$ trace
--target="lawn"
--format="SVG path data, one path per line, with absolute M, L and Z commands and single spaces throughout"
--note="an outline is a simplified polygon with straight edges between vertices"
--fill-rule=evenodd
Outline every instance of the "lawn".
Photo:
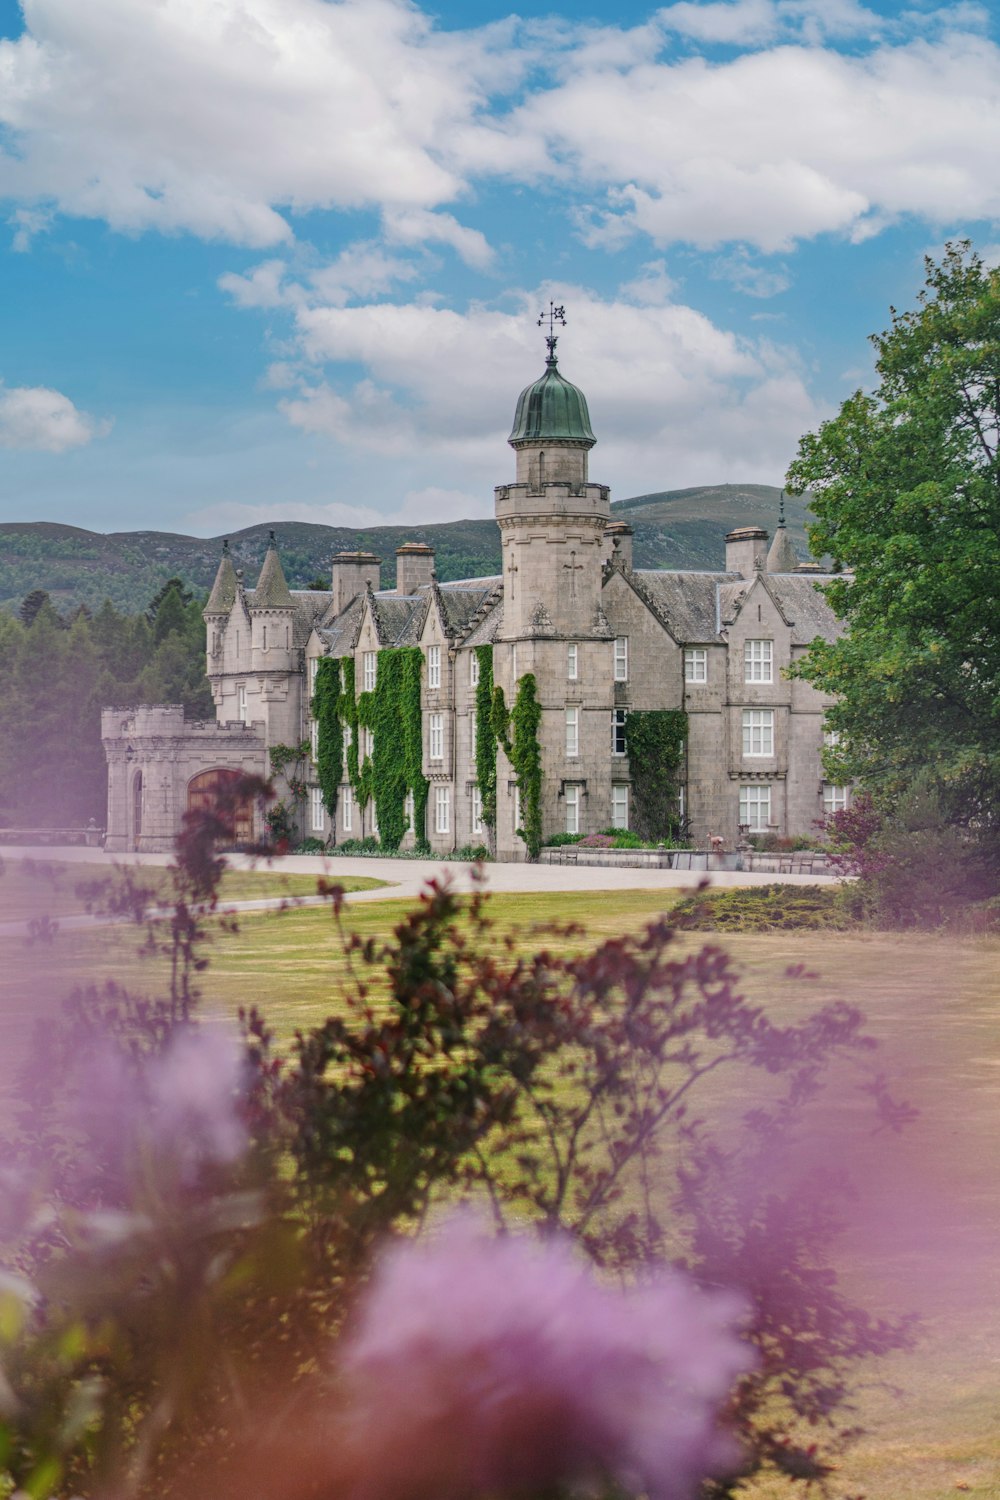
M 739 964 L 747 993 L 777 1020 L 796 1020 L 827 999 L 842 998 L 859 1005 L 884 1049 L 883 1065 L 896 1093 L 920 1105 L 921 1117 L 901 1138 L 881 1135 L 870 1144 L 875 1177 L 861 1152 L 866 1214 L 839 1252 L 839 1270 L 859 1299 L 887 1312 L 920 1307 L 926 1328 L 917 1352 L 893 1357 L 867 1370 L 859 1417 L 870 1432 L 850 1451 L 834 1481 L 836 1495 L 866 1494 L 872 1500 L 943 1500 L 956 1494 L 1000 1497 L 1000 1256 L 1000 1196 L 996 1146 L 1000 1108 L 1000 943 L 986 939 L 943 940 L 930 935 L 792 933 L 730 936 L 721 942 Z M 337 1005 L 345 978 L 345 962 L 330 911 L 312 908 L 241 916 L 237 933 L 217 933 L 204 983 L 206 1001 L 225 1012 L 253 1002 L 262 1007 L 285 1043 L 295 1029 L 316 1022 Z M 138 971 L 135 933 L 117 929 L 59 934 L 53 944 L 11 947 L 0 980 L 0 1046 L 5 1061 L 17 1053 L 31 1014 L 52 1007 L 73 976 L 107 974 L 134 980 Z M 492 898 L 497 943 L 509 932 L 522 945 L 578 948 L 635 929 L 663 909 L 664 897 L 648 891 Z M 403 902 L 388 900 L 345 908 L 345 927 L 363 936 L 382 936 L 407 910 Z M 582 936 L 538 939 L 530 929 L 537 922 L 578 923 Z M 852 1093 L 836 1103 L 843 1112 L 860 1110 L 862 1098 Z M 678 941 L 684 950 L 715 938 L 689 934 Z M 791 979 L 786 969 L 803 963 L 816 977 Z

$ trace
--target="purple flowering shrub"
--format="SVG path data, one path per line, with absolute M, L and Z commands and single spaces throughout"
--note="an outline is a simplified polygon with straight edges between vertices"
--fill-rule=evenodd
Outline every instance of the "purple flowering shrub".
M 907 1329 L 874 1321 L 843 1297 L 826 1262 L 843 1186 L 778 1149 L 798 1137 L 826 1078 L 842 1089 L 845 1067 L 864 1067 L 873 1047 L 855 1009 L 835 1003 L 786 1028 L 746 1001 L 723 950 L 679 951 L 668 920 L 567 958 L 568 929 L 541 937 L 536 953 L 494 932 L 485 895 L 433 883 L 387 939 L 361 939 L 345 930 L 340 889 L 326 885 L 351 975 L 326 1019 L 279 1053 L 264 1016 L 248 1013 L 241 1042 L 195 1013 L 205 927 L 219 876 L 214 830 L 191 823 L 178 853 L 178 898 L 169 923 L 150 923 L 150 944 L 171 954 L 170 995 L 151 1002 L 112 985 L 71 996 L 61 1022 L 41 1031 L 21 1083 L 20 1129 L 8 1144 L 9 1181 L 0 1234 L 0 1354 L 0 1466 L 29 1494 L 76 1493 L 112 1500 L 179 1495 L 455 1499 L 603 1483 L 616 1493 L 687 1494 L 707 1476 L 720 1494 L 762 1468 L 795 1479 L 821 1479 L 842 1427 L 853 1360 L 900 1344 Z M 458 1220 L 428 1242 L 381 1253 L 387 1237 L 410 1236 L 438 1208 L 465 1197 L 485 1207 L 498 1241 Z M 759 1106 L 737 1121 L 720 1112 L 725 1080 L 760 1079 Z M 714 1413 L 721 1400 L 738 1475 L 724 1478 Z M 877 1116 L 896 1127 L 906 1114 L 873 1082 Z M 729 1326 L 736 1304 L 748 1309 L 738 1342 Z

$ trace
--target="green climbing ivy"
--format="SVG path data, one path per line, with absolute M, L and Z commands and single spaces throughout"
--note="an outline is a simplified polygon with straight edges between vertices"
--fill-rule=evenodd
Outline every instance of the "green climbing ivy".
M 338 715 L 342 726 L 350 731 L 346 749 L 347 769 L 347 778 L 361 807 L 366 805 L 368 797 L 363 785 L 359 753 L 359 722 L 355 688 L 355 663 L 353 657 L 344 657 L 341 663 L 342 690 L 338 702 Z
M 493 839 L 495 835 L 497 811 L 497 738 L 493 723 L 493 704 L 494 690 L 492 645 L 487 644 L 475 648 L 479 669 L 475 700 L 476 728 L 476 775 L 482 803 L 482 821 Z
M 380 843 L 388 853 L 397 850 L 409 826 L 405 807 L 407 791 L 413 794 L 414 830 L 418 847 L 424 845 L 429 783 L 423 773 L 421 691 L 422 653 L 419 648 L 389 648 L 379 650 L 375 689 L 355 697 L 355 665 L 352 658 L 343 658 L 343 688 L 338 701 L 340 722 L 352 730 L 347 752 L 347 774 L 361 808 L 374 801 Z M 372 755 L 360 757 L 360 728 L 370 729 L 373 741 Z
M 502 745 L 514 771 L 520 796 L 521 826 L 517 831 L 525 843 L 529 861 L 537 860 L 542 845 L 542 775 L 541 748 L 538 735 L 541 713 L 535 677 L 528 672 L 519 680 L 513 709 L 508 714 L 502 688 L 494 688 L 491 707 L 491 720 L 496 740 Z
M 653 711 L 629 711 L 625 727 L 626 749 L 632 781 L 632 825 L 634 832 L 644 839 L 656 839 L 677 833 L 679 826 L 678 793 L 688 731 L 687 715 L 681 710 L 657 710 Z
M 325 657 L 318 661 L 311 712 L 318 725 L 317 778 L 323 795 L 324 805 L 331 820 L 335 819 L 340 785 L 344 775 L 343 756 L 343 732 L 340 714 L 341 682 L 341 664 L 339 658 Z

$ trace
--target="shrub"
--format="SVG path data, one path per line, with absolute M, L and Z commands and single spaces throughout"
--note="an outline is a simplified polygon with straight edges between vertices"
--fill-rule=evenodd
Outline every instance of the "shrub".
M 749 845 L 756 851 L 766 853 L 781 853 L 801 851 L 812 849 L 821 850 L 827 847 L 822 840 L 810 838 L 806 835 L 782 835 L 771 832 L 750 834 L 748 838 Z
M 331 847 L 327 852 L 334 855 L 377 855 L 383 853 L 379 840 L 370 835 L 360 839 L 349 839 Z
M 578 833 L 573 834 L 564 832 L 560 832 L 553 835 L 546 840 L 546 847 L 559 847 L 578 844 L 584 836 Z
M 306 854 L 323 853 L 326 848 L 325 843 L 320 839 L 310 835 L 299 844 L 294 852 L 302 854 Z
M 775 884 L 748 888 L 704 889 L 682 898 L 673 909 L 674 918 L 687 929 L 699 931 L 766 932 L 792 929 L 845 930 L 857 925 L 857 918 L 851 911 L 851 890 L 828 886 L 790 886 Z
M 491 858 L 488 848 L 481 844 L 475 845 L 465 844 L 446 854 L 442 858 L 447 861 L 464 862 L 483 862 Z

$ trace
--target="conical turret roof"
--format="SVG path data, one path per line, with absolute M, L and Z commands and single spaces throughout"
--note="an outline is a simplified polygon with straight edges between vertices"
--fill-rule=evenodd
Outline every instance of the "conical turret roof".
M 270 534 L 269 545 L 254 594 L 252 608 L 294 608 L 294 603 L 292 599 L 277 551 L 275 536 L 273 530 Z
M 523 390 L 518 399 L 510 441 L 513 446 L 523 442 L 546 441 L 569 441 L 594 445 L 596 439 L 591 428 L 586 398 L 580 390 L 559 373 L 555 351 L 555 339 L 551 337 L 545 371 L 540 378 Z
M 237 577 L 229 551 L 228 540 L 223 545 L 223 552 L 209 599 L 203 612 L 205 615 L 214 614 L 227 615 L 236 599 L 237 589 Z
M 767 555 L 767 572 L 772 573 L 790 573 L 799 565 L 799 559 L 789 537 L 786 527 L 784 509 L 784 492 L 782 492 L 779 507 L 779 517 L 776 531 Z

